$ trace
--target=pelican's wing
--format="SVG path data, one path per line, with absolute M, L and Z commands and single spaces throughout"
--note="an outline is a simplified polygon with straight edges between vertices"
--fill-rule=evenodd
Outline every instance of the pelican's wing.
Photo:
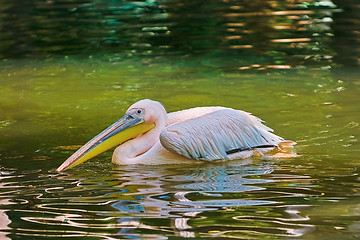
M 206 160 L 229 159 L 228 154 L 257 147 L 276 146 L 284 139 L 272 133 L 272 129 L 262 124 L 260 119 L 246 112 L 227 108 L 222 110 L 215 111 L 196 118 L 173 124 L 164 129 L 160 135 L 160 141 L 163 147 L 172 152 L 189 158 Z

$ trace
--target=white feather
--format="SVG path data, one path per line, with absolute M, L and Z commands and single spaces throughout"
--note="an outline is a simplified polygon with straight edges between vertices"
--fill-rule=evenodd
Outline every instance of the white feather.
M 268 145 L 277 146 L 284 139 L 272 133 L 272 129 L 264 125 L 260 119 L 246 112 L 227 108 L 219 108 L 219 110 L 202 115 L 198 117 L 169 125 L 160 133 L 160 141 L 164 148 L 174 153 L 190 158 L 209 161 L 221 159 L 229 159 L 228 151 L 236 149 L 250 149 L 257 146 Z

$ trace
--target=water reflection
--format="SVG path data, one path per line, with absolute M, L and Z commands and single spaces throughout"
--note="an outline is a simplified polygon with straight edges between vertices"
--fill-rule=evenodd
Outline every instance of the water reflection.
M 339 63 L 345 66 L 356 67 L 360 67 L 360 49 L 359 44 L 360 34 L 358 20 L 359 22 L 359 16 L 357 13 L 360 9 L 359 5 L 355 3 L 357 1 L 349 0 L 342 1 L 338 0 L 334 0 L 334 3 L 337 4 L 343 8 L 343 12 L 334 14 L 334 21 L 332 25 L 332 30 L 334 34 L 334 38 L 332 42 L 331 46 L 337 54 L 335 56 L 335 62 Z
M 171 76 L 181 75 L 183 89 L 173 89 L 177 82 L 168 80 L 169 72 L 165 71 L 163 66 L 144 70 L 155 76 L 147 82 L 138 76 L 145 68 L 140 68 L 135 71 L 127 65 L 116 65 L 128 70 L 114 71 L 112 67 L 104 64 L 96 66 L 103 71 L 105 75 L 86 79 L 84 75 L 94 67 L 80 61 L 83 71 L 75 71 L 67 61 L 66 70 L 48 63 L 34 73 L 16 68 L 16 78 L 2 82 L 9 93 L 3 92 L 3 100 L 15 96 L 25 96 L 21 100 L 32 106 L 3 103 L 6 122 L 1 130 L 1 148 L 9 150 L 1 152 L 0 218 L 3 222 L 1 231 L 10 236 L 56 238 L 60 236 L 80 238 L 84 235 L 96 238 L 158 238 L 178 236 L 187 237 L 200 237 L 279 238 L 299 237 L 312 238 L 325 234 L 330 240 L 333 236 L 340 238 L 358 236 L 359 180 L 357 138 L 358 120 L 356 99 L 358 95 L 357 78 L 339 80 L 330 76 L 330 72 L 308 71 L 303 75 L 285 75 L 271 74 L 264 76 L 233 74 L 209 77 L 193 73 L 205 69 L 171 69 Z M 170 95 L 166 103 L 170 110 L 178 110 L 180 106 L 220 102 L 228 105 L 253 109 L 269 120 L 277 131 L 286 131 L 286 136 L 293 136 L 299 143 L 298 152 L 304 156 L 298 159 L 282 161 L 273 160 L 263 161 L 256 160 L 188 166 L 166 166 L 154 167 L 133 166 L 114 168 L 109 164 L 111 154 L 102 156 L 61 175 L 53 173 L 54 168 L 70 154 L 70 150 L 55 148 L 61 142 L 72 144 L 92 136 L 92 132 L 87 132 L 88 136 L 83 135 L 85 130 L 107 124 L 128 106 L 128 98 L 141 97 L 143 91 L 151 91 L 154 96 L 168 91 Z M 77 95 L 78 99 L 73 99 L 74 85 L 77 90 L 86 87 L 94 98 L 83 102 L 90 95 Z M 47 77 L 54 71 L 57 76 L 49 82 Z M 68 116 L 75 116 L 72 120 L 64 121 L 65 111 Z M 27 80 L 33 83 L 31 89 L 27 90 Z M 119 85 L 126 86 L 125 90 L 112 88 Z M 106 108 L 120 102 L 120 107 Z M 70 97 L 66 100 L 60 99 L 63 94 Z M 51 124 L 52 113 L 57 115 Z M 118 76 L 126 75 L 124 79 L 118 80 Z M 112 114 L 108 119 L 98 119 Z M 98 87 L 100 94 L 93 94 Z M 78 117 L 85 111 L 87 116 Z M 129 89 L 140 89 L 134 93 Z M 184 90 L 191 90 L 184 95 Z M 119 95 L 126 96 L 119 100 Z
M 245 179 L 246 176 L 267 174 L 271 172 L 271 166 L 263 166 L 257 170 L 250 167 L 246 167 L 245 163 L 233 166 L 229 165 L 211 166 L 204 166 L 193 169 L 189 168 L 189 174 L 179 175 L 178 173 L 169 175 L 168 171 L 164 172 L 163 169 L 155 168 L 151 171 L 147 170 L 141 170 L 137 167 L 130 167 L 124 168 L 134 175 L 127 178 L 126 188 L 132 185 L 143 186 L 133 193 L 128 192 L 126 195 L 130 195 L 138 199 L 130 201 L 124 200 L 120 200 L 111 205 L 122 213 L 127 214 L 157 218 L 170 218 L 170 223 L 174 232 L 183 237 L 195 237 L 191 224 L 189 221 L 205 211 L 216 211 L 223 208 L 245 206 L 272 204 L 273 201 L 245 199 L 222 199 L 223 194 L 230 194 L 263 189 L 244 185 L 265 182 L 267 180 L 255 180 Z M 129 224 L 133 227 L 142 228 L 152 228 L 154 227 L 141 225 L 141 217 L 133 218 L 125 217 L 118 220 L 121 225 Z M 122 229 L 119 233 L 130 233 L 129 229 Z M 244 169 L 237 169 L 243 165 Z M 119 172 L 125 170 L 120 167 Z M 216 199 L 208 200 L 212 198 Z
M 4 182 L 1 196 L 14 204 L 6 212 L 10 220 L 11 233 L 18 236 L 77 237 L 84 235 L 111 239 L 119 237 L 148 237 L 157 238 L 168 235 L 187 237 L 193 237 L 217 235 L 224 236 L 231 234 L 257 237 L 269 235 L 274 236 L 300 236 L 314 229 L 308 218 L 300 213 L 311 205 L 295 204 L 287 205 L 286 199 L 301 197 L 300 193 L 271 190 L 271 184 L 278 185 L 286 178 L 273 175 L 275 165 L 268 162 L 253 163 L 240 161 L 226 165 L 220 164 L 200 165 L 196 167 L 185 166 L 182 170 L 177 167 L 155 167 L 145 168 L 134 166 L 116 168 L 111 171 L 89 172 L 75 172 L 52 176 L 49 181 L 49 175 L 45 173 L 24 173 L 25 182 L 18 187 L 16 177 L 9 173 L 8 180 Z M 296 181 L 302 176 L 291 176 Z M 17 188 L 22 188 L 21 193 L 13 190 Z M 309 188 L 309 193 L 314 194 Z
M 208 2 L 167 0 L 168 1 L 139 1 L 135 2 L 121 1 L 70 1 L 66 0 L 54 1 L 34 1 L 23 3 L 6 0 L 2 0 L 0 10 L 2 40 L 0 44 L 0 58 L 14 58 L 80 54 L 86 56 L 100 54 L 111 61 L 120 61 L 135 55 L 155 57 L 176 55 L 185 56 L 203 55 L 208 57 L 207 65 L 241 70 L 250 69 L 286 69 L 304 66 L 329 67 L 334 66 L 334 55 L 337 62 L 347 65 L 359 65 L 354 54 L 354 47 L 358 53 L 356 25 L 348 25 L 346 32 L 342 31 L 345 22 L 356 23 L 358 16 L 343 14 L 341 7 L 344 3 L 329 1 L 264 1 L 260 0 L 238 1 L 212 1 Z M 355 1 L 348 1 L 346 8 L 356 7 Z M 349 45 L 353 49 L 346 49 Z
M 80 238 L 85 236 L 104 239 L 133 238 L 161 238 L 175 236 L 191 238 L 196 237 L 232 237 L 260 239 L 264 238 L 313 237 L 323 228 L 330 234 L 345 234 L 350 236 L 358 231 L 357 219 L 359 206 L 356 194 L 358 170 L 353 168 L 343 168 L 344 175 L 335 174 L 339 169 L 327 169 L 319 163 L 315 167 L 311 164 L 307 166 L 301 165 L 305 160 L 286 162 L 253 160 L 226 163 L 204 164 L 193 166 L 175 166 L 147 167 L 137 166 L 113 167 L 109 164 L 99 168 L 97 164 L 80 168 L 61 174 L 54 174 L 43 171 L 3 171 L 0 193 L 1 227 L 4 236 L 21 238 L 36 237 L 51 238 L 65 237 Z M 332 221 L 331 226 L 318 219 L 323 217 Z M 324 169 L 322 173 L 317 172 L 317 168 Z
M 68 237 L 82 239 L 86 237 L 98 239 L 196 237 L 231 237 L 260 239 L 267 238 L 314 238 L 342 239 L 359 237 L 359 192 L 358 147 L 359 115 L 358 104 L 359 88 L 358 71 L 322 71 L 335 65 L 358 66 L 358 10 L 357 1 L 206 1 L 96 1 L 18 1 L 0 0 L 0 58 L 50 57 L 76 54 L 88 57 L 87 61 L 77 61 L 70 56 L 60 61 L 5 61 L 1 63 L 0 156 L 0 238 L 24 239 Z M 177 166 L 148 167 L 134 166 L 114 168 L 108 163 L 111 155 L 103 156 L 78 168 L 60 175 L 53 173 L 54 168 L 70 154 L 70 150 L 59 150 L 58 145 L 80 144 L 94 134 L 87 130 L 105 126 L 119 116 L 129 104 L 145 96 L 163 101 L 170 111 L 201 105 L 224 105 L 246 110 L 260 116 L 283 135 L 299 142 L 297 150 L 303 157 L 289 161 L 261 161 L 255 160 L 181 167 Z M 237 73 L 238 70 L 290 69 L 297 67 L 300 75 L 267 71 L 268 74 Z M 138 60 L 122 61 L 135 56 L 143 56 Z M 321 69 L 308 72 L 308 68 Z
M 9 219 L 7 214 L 5 210 L 4 211 L 4 206 L 8 205 L 12 204 L 11 203 L 8 198 L 1 196 L 0 199 L 0 239 L 2 239 L 6 240 L 10 238 L 7 238 L 5 232 L 3 231 L 8 231 L 11 229 L 7 226 L 12 222 Z M 6 186 L 2 183 L 3 177 L 0 177 L 0 188 L 5 188 Z

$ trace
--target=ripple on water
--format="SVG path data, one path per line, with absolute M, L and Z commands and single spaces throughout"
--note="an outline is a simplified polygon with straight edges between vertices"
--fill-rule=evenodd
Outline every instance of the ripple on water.
M 212 164 L 180 169 L 172 167 L 150 167 L 146 169 L 139 167 L 131 167 L 93 174 L 74 171 L 69 174 L 52 175 L 42 172 L 25 172 L 21 175 L 17 172 L 3 173 L 2 179 L 1 200 L 8 203 L 5 208 L 10 221 L 9 226 L 17 236 L 32 237 L 80 237 L 84 235 L 96 238 L 117 238 L 126 237 L 157 238 L 167 236 L 197 237 L 204 236 L 229 236 L 259 238 L 266 236 L 279 237 L 298 237 L 313 231 L 316 227 L 309 217 L 303 213 L 315 207 L 311 198 L 318 199 L 322 197 L 318 190 L 319 184 L 310 184 L 319 180 L 307 176 L 282 172 L 281 166 L 267 161 L 255 164 L 234 163 L 232 164 Z

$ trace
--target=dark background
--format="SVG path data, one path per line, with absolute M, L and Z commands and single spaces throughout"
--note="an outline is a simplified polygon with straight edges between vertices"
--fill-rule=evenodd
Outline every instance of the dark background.
M 41 58 L 70 55 L 84 56 L 95 55 L 110 59 L 120 60 L 134 56 L 166 57 L 203 55 L 212 58 L 229 59 L 242 61 L 256 58 L 258 63 L 265 62 L 269 64 L 285 64 L 293 66 L 326 65 L 359 66 L 360 21 L 358 0 L 312 1 L 280 1 L 247 0 L 243 1 L 232 0 L 222 1 L 218 0 L 202 1 L 185 0 L 149 1 L 51 0 L 17 0 L 0 0 L 0 59 Z

